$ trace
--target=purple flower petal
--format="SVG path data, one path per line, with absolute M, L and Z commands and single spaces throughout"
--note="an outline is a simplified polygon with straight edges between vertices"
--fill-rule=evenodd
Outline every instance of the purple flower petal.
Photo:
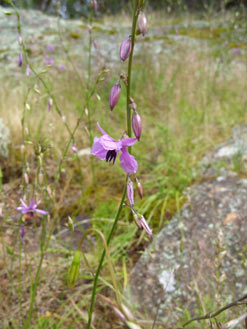
M 48 215 L 48 212 L 40 209 L 35 209 L 35 212 L 39 213 L 43 215 Z
M 97 121 L 97 126 L 100 131 L 103 135 L 108 135 L 101 127 Z
M 134 205 L 134 190 L 133 183 L 129 180 L 128 179 L 127 186 L 127 196 L 130 203 L 130 206 L 133 207 Z
M 134 137 L 132 138 L 125 138 L 121 140 L 122 146 L 127 147 L 125 146 L 130 146 L 134 145 L 137 141 L 138 140 Z
M 93 146 L 91 152 L 92 155 L 94 155 L 101 160 L 105 160 L 106 158 L 107 150 L 104 149 L 100 141 L 100 138 L 96 137 L 95 136 Z
M 38 202 L 36 206 L 35 201 L 33 197 L 29 205 L 29 209 L 32 209 L 37 207 L 38 204 Z
M 120 157 L 120 163 L 122 168 L 125 172 L 129 174 L 132 173 L 136 173 L 137 169 L 138 169 L 138 165 L 136 160 L 135 160 L 134 156 L 130 155 L 126 148 L 124 146 L 122 149 L 122 153 Z
M 24 199 L 20 199 L 20 201 L 22 205 L 22 207 L 27 208 L 28 208 L 27 204 L 22 200 Z M 20 206 L 20 208 L 21 208 L 21 207 Z
M 105 150 L 113 150 L 120 151 L 122 146 L 121 142 L 120 141 L 116 141 L 109 136 L 110 135 L 104 135 L 100 137 L 100 142 Z

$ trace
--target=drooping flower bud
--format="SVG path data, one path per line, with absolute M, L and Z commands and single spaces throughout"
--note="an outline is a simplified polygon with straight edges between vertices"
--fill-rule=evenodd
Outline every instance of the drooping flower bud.
M 139 222 L 142 227 L 151 238 L 152 236 L 152 231 L 148 225 L 144 217 L 145 216 L 142 216 L 138 218 Z
M 18 43 L 21 47 L 22 43 L 22 38 L 20 34 L 18 37 Z
M 53 103 L 53 99 L 52 98 L 48 98 L 48 104 L 47 102 L 48 111 L 50 111 L 52 107 Z
M 116 83 L 116 85 L 115 83 L 111 89 L 109 99 L 110 109 L 113 110 L 113 109 L 117 103 L 120 96 L 121 90 L 121 85 L 118 83 Z
M 18 57 L 18 66 L 21 67 L 23 62 L 23 57 L 21 52 Z
M 138 17 L 138 28 L 140 32 L 143 36 L 147 33 L 147 20 L 146 15 L 142 12 L 141 11 Z
M 131 51 L 132 43 L 131 45 L 131 40 L 129 39 L 122 41 L 120 48 L 120 59 L 121 61 L 125 61 L 129 56 Z
M 143 189 L 142 185 L 138 179 L 137 178 L 136 176 L 136 182 L 139 195 L 142 200 L 143 196 Z
M 133 184 L 131 180 L 128 180 L 127 185 L 127 196 L 130 203 L 130 206 L 133 207 L 134 205 L 134 188 Z
M 28 64 L 26 67 L 26 76 L 28 77 L 30 74 L 30 68 Z
M 140 140 L 140 138 L 142 134 L 142 121 L 140 115 L 136 112 L 134 112 L 132 118 L 132 128 L 135 135 L 138 140 Z

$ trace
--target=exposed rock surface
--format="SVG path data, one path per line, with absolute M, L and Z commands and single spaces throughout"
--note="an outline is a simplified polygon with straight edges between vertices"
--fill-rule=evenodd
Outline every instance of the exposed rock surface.
M 7 158 L 8 156 L 8 146 L 10 143 L 10 135 L 9 130 L 4 124 L 2 119 L 0 117 L 0 158 Z
M 36 10 L 19 10 L 22 32 L 22 36 L 32 64 L 36 64 L 39 71 L 45 68 L 47 62 L 52 63 L 53 68 L 60 70 L 71 61 L 77 65 L 77 69 L 82 70 L 86 67 L 87 63 L 88 47 L 88 22 L 84 19 L 66 20 L 60 19 L 55 16 L 50 16 Z M 235 41 L 239 46 L 239 53 L 245 53 L 246 37 L 246 30 L 244 26 L 238 28 L 237 33 L 227 21 L 189 21 L 182 22 L 160 25 L 150 24 L 147 35 L 143 38 L 137 40 L 135 47 L 135 54 L 138 55 L 149 53 L 155 62 L 157 62 L 156 56 L 162 56 L 162 64 L 169 57 L 176 58 L 179 51 L 180 47 L 191 49 L 192 48 L 204 53 L 215 51 L 215 43 L 211 45 L 207 41 L 212 39 L 210 29 L 216 28 L 217 34 L 217 49 L 221 52 L 224 47 L 224 56 L 230 57 L 236 71 L 235 58 L 241 60 L 241 56 L 236 57 L 233 52 L 232 48 Z M 18 43 L 17 21 L 16 16 L 11 8 L 4 8 L 0 6 L 0 31 L 1 35 L 0 48 L 0 78 L 13 77 L 13 71 L 19 82 L 25 71 L 25 60 L 22 68 L 18 68 L 18 56 L 21 51 L 21 47 Z M 126 23 L 113 22 L 103 19 L 97 19 L 93 24 L 93 39 L 96 40 L 97 49 L 93 49 L 92 55 L 97 61 L 99 65 L 107 64 L 108 67 L 119 62 L 119 47 L 122 40 L 127 38 L 130 33 L 130 21 Z M 226 47 L 222 45 L 229 39 L 233 42 Z M 244 60 L 240 68 L 241 72 L 246 69 Z M 54 46 L 54 51 L 49 51 L 49 45 Z M 6 16 L 6 12 L 11 14 Z
M 205 306 L 206 300 L 210 300 L 210 304 L 206 304 L 206 311 L 215 311 L 217 305 L 231 301 L 247 292 L 247 278 L 246 274 L 247 260 L 247 179 L 238 177 L 238 173 L 224 169 L 216 171 L 215 167 L 216 163 L 224 158 L 231 165 L 235 155 L 241 151 L 243 157 L 247 152 L 247 127 L 239 127 L 234 130 L 233 138 L 210 153 L 203 159 L 202 163 L 207 164 L 204 177 L 202 181 L 192 186 L 186 191 L 187 201 L 182 208 L 169 223 L 155 238 L 153 242 L 138 261 L 131 274 L 129 294 L 131 300 L 141 307 L 142 311 L 147 311 L 150 317 L 154 317 L 158 309 L 158 318 L 170 325 L 175 324 L 187 308 L 194 317 L 198 308 L 198 303 Z

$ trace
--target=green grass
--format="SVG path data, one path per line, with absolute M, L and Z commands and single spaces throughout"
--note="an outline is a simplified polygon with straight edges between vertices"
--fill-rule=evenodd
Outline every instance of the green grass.
M 134 59 L 132 95 L 143 120 L 143 134 L 140 142 L 133 147 L 133 152 L 139 164 L 138 176 L 144 187 L 144 197 L 142 201 L 135 195 L 137 209 L 143 213 L 156 234 L 161 230 L 186 201 L 183 193 L 186 188 L 201 178 L 196 176 L 198 160 L 216 145 L 229 137 L 234 126 L 246 122 L 246 79 L 238 63 L 243 63 L 245 55 L 234 56 L 227 47 L 223 51 L 220 44 L 218 52 L 225 58 L 222 64 L 215 55 L 214 44 L 209 42 L 206 50 L 179 45 L 170 57 L 165 52 L 155 57 L 147 53 L 139 54 Z M 32 253 L 23 253 L 21 272 L 19 266 L 16 222 L 8 220 L 14 216 L 19 197 L 23 193 L 30 195 L 34 192 L 43 201 L 42 206 L 50 208 L 51 220 L 47 225 L 47 229 L 59 222 L 66 224 L 69 216 L 73 218 L 80 214 L 90 217 L 92 226 L 102 231 L 106 237 L 117 208 L 126 179 L 117 160 L 115 167 L 93 158 L 95 177 L 93 182 L 89 155 L 78 159 L 70 149 L 64 160 L 61 174 L 52 196 L 50 191 L 56 175 L 58 163 L 62 158 L 65 144 L 69 137 L 63 122 L 53 108 L 49 113 L 47 107 L 48 94 L 35 77 L 25 78 L 23 72 L 22 88 L 14 87 L 15 82 L 7 81 L 1 82 L 0 105 L 0 115 L 10 128 L 12 139 L 9 162 L 2 165 L 1 188 L 3 192 L 3 205 L 4 217 L 1 223 L 0 243 L 4 261 L 0 264 L 1 272 L 0 277 L 5 278 L 5 287 L 0 287 L 0 295 L 8 305 L 7 310 L 0 306 L 0 316 L 6 328 L 11 328 L 10 320 L 14 328 L 20 328 L 20 322 L 27 312 L 31 281 L 39 260 L 39 249 Z M 39 287 L 40 294 L 36 304 L 32 325 L 36 329 L 52 328 L 56 329 L 81 328 L 85 321 L 92 283 L 92 272 L 85 264 L 81 266 L 78 284 L 72 290 L 66 287 L 66 277 L 72 257 L 71 250 L 64 253 L 47 252 Z M 129 208 L 125 207 L 110 248 L 119 285 L 120 293 L 129 272 L 137 258 L 148 244 L 147 237 L 139 232 L 130 215 Z M 83 73 L 79 79 L 68 63 L 69 70 L 58 77 L 51 69 L 43 76 L 50 90 L 54 92 L 58 105 L 62 110 L 70 127 L 74 126 L 78 117 L 84 109 L 86 80 Z M 89 109 L 92 114 L 93 136 L 99 136 L 96 126 L 97 121 L 112 136 L 119 139 L 126 129 L 125 114 L 125 88 L 118 103 L 112 114 L 109 109 L 108 97 L 111 86 L 116 81 L 119 68 L 116 64 L 97 88 L 101 101 L 95 95 L 91 100 Z M 110 320 L 116 322 L 115 328 L 120 328 L 111 308 L 98 301 L 96 306 L 95 329 Z M 84 127 L 88 125 L 88 119 L 85 114 L 74 137 L 79 150 L 89 147 L 89 138 Z M 95 268 L 103 247 L 101 240 L 90 240 L 86 253 L 91 265 Z M 107 266 L 105 266 L 101 274 L 99 289 L 102 293 L 114 299 L 113 289 Z M 192 29 L 181 34 L 211 40 L 226 30 L 196 31 Z M 25 136 L 23 141 L 21 121 L 24 103 L 28 103 L 31 109 L 26 111 Z M 212 304 L 211 296 L 205 296 L 204 306 L 207 310 Z M 32 229 L 37 232 L 34 238 L 39 245 L 39 227 L 32 223 Z M 236 158 L 234 169 L 242 173 L 242 166 Z M 182 310 L 181 321 L 190 318 L 188 311 Z M 93 80 L 100 70 L 96 62 L 93 72 Z M 34 83 L 40 89 L 40 98 L 34 91 Z M 29 184 L 25 186 L 24 173 L 29 176 Z M 25 148 L 23 153 L 20 148 L 24 142 Z M 163 47 L 170 47 L 168 41 Z M 19 286 L 20 280 L 22 289 L 20 294 Z M 7 251 L 13 250 L 11 257 Z M 201 328 L 208 327 L 202 323 Z

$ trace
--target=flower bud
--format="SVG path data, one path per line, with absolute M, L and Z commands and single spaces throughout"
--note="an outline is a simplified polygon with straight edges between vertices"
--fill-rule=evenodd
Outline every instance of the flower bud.
M 47 102 L 48 111 L 50 111 L 52 107 L 53 103 L 53 99 L 52 98 L 48 98 L 48 104 Z
M 131 51 L 132 43 L 131 45 L 131 40 L 129 39 L 123 41 L 120 47 L 120 59 L 121 61 L 125 61 L 129 56 Z
M 18 66 L 21 67 L 23 62 L 23 57 L 21 52 L 18 57 Z
M 22 38 L 20 34 L 18 37 L 18 43 L 21 47 L 22 43 Z
M 132 128 L 135 135 L 138 140 L 139 140 L 142 134 L 142 121 L 140 115 L 136 112 L 134 112 L 132 118 Z
M 142 185 L 138 179 L 136 178 L 137 187 L 139 195 L 142 200 L 143 197 L 143 189 Z
M 152 236 L 152 231 L 148 225 L 144 217 L 142 216 L 138 218 L 139 222 L 141 226 L 146 232 L 151 238 Z
M 72 149 L 73 153 L 77 153 L 78 151 L 77 147 L 74 145 L 73 144 Z
M 131 180 L 128 180 L 127 185 L 127 196 L 130 203 L 130 206 L 133 207 L 134 205 L 134 189 L 133 184 Z
M 28 64 L 26 67 L 26 76 L 29 76 L 30 74 L 30 68 Z
M 142 12 L 141 11 L 138 17 L 138 28 L 140 32 L 143 36 L 147 33 L 147 20 L 146 15 Z
M 109 99 L 110 109 L 113 110 L 113 109 L 117 103 L 120 96 L 121 90 L 121 85 L 118 83 L 116 83 L 116 85 L 115 83 L 111 89 Z

